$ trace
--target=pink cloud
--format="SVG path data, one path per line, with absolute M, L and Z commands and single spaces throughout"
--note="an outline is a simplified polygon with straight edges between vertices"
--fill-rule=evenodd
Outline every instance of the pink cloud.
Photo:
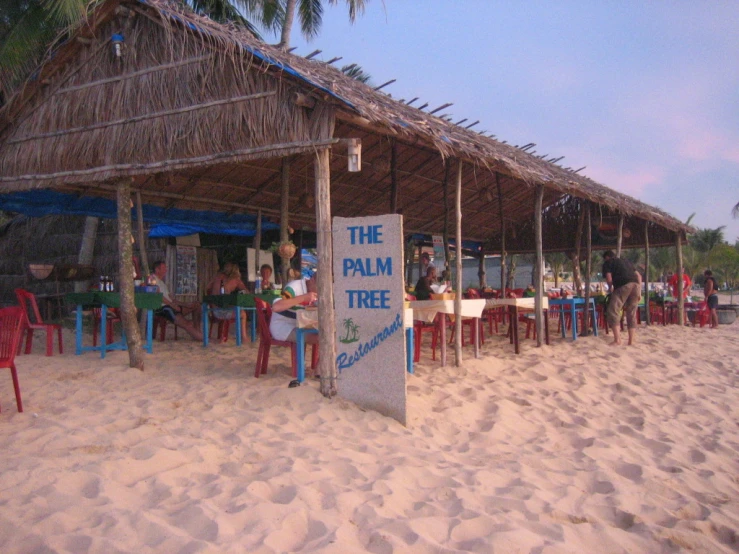
M 642 197 L 645 190 L 650 187 L 656 186 L 660 187 L 664 186 L 664 181 L 666 173 L 664 169 L 660 167 L 646 166 L 636 167 L 630 170 L 626 170 L 606 165 L 596 163 L 594 164 L 589 164 L 583 173 L 594 180 L 608 187 L 621 192 L 638 198 Z

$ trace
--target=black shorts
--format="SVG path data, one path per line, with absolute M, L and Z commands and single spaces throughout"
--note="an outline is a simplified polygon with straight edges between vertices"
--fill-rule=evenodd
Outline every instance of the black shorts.
M 717 308 L 719 303 L 719 299 L 717 294 L 713 294 L 708 297 L 707 301 L 707 305 L 709 309 L 715 309 Z
M 168 305 L 164 305 L 159 309 L 154 311 L 154 315 L 164 317 L 168 320 L 173 323 L 175 322 L 176 313 L 172 307 Z

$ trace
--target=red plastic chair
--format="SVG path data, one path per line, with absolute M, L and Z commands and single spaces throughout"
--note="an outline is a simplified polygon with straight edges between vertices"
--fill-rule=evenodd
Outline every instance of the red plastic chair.
M 0 368 L 10 368 L 15 393 L 17 408 L 19 412 L 23 412 L 22 402 L 17 373 L 14 361 L 16 355 L 19 348 L 25 317 L 24 310 L 20 307 L 0 308 Z
M 212 312 L 209 315 L 209 338 L 212 338 L 213 329 L 217 326 L 217 331 L 220 342 L 227 342 L 230 328 L 231 319 L 221 319 L 214 316 Z
M 697 309 L 695 313 L 692 325 L 694 328 L 697 322 L 701 328 L 706 325 L 710 324 L 710 311 L 708 308 L 707 303 L 704 301 L 697 304 Z
M 59 353 L 63 355 L 62 327 L 58 324 L 54 324 L 44 323 L 41 317 L 37 303 L 34 294 L 19 288 L 14 291 L 24 315 L 23 326 L 27 329 L 25 354 L 30 354 L 32 349 L 33 333 L 36 330 L 46 330 L 46 356 L 53 356 L 53 333 L 56 329 L 58 336 Z M 29 304 L 30 306 L 30 311 L 33 316 L 33 322 L 29 314 Z
M 153 324 L 153 336 L 156 336 L 158 328 L 160 333 L 160 342 L 164 342 L 166 336 L 166 332 L 167 326 L 170 322 L 166 317 L 155 314 Z M 177 331 L 177 326 L 173 324 L 174 330 L 174 340 L 178 340 Z
M 105 344 L 109 344 L 113 342 L 113 324 L 122 322 L 118 309 L 112 308 L 107 311 L 106 334 L 106 340 Z M 93 328 L 92 332 L 93 338 L 93 346 L 97 346 L 97 340 L 102 314 L 102 308 L 93 308 Z
M 260 341 L 255 369 L 255 377 L 257 378 L 262 374 L 266 374 L 271 348 L 273 345 L 287 347 L 291 348 L 291 362 L 294 377 L 297 377 L 297 351 L 295 342 L 287 341 L 281 341 L 273 338 L 270 331 L 270 323 L 272 315 L 272 311 L 271 306 L 259 298 L 255 298 L 257 321 L 257 325 Z M 312 354 L 311 358 L 312 364 L 314 370 L 318 360 L 318 355 L 317 344 L 312 344 Z

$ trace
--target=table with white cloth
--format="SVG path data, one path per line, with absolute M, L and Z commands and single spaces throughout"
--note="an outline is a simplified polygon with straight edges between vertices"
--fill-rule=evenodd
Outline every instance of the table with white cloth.
M 518 333 L 518 323 L 519 309 L 530 310 L 535 310 L 535 297 L 528 297 L 526 298 L 513 298 L 491 299 L 485 299 L 485 309 L 492 309 L 502 307 L 508 307 L 509 313 L 509 338 L 514 347 L 516 355 L 520 353 L 520 349 Z M 548 297 L 542 297 L 542 308 L 544 319 L 545 342 L 548 346 L 549 342 L 548 314 L 549 302 Z
M 295 311 L 297 324 L 296 331 L 296 350 L 297 380 L 302 383 L 305 379 L 305 334 L 318 334 L 319 323 L 318 316 L 318 309 L 314 307 Z M 413 373 L 413 321 L 411 309 L 404 309 L 404 326 L 406 330 L 406 364 L 408 373 Z
M 413 319 L 429 323 L 436 321 L 440 328 L 441 340 L 441 364 L 443 368 L 446 364 L 446 324 L 443 320 L 446 316 L 455 314 L 455 300 L 451 299 L 447 300 L 432 300 L 410 301 L 410 307 L 413 311 Z M 461 299 L 461 312 L 460 314 L 462 318 L 474 318 L 475 329 L 479 331 L 479 321 L 486 306 L 486 299 Z M 479 332 L 474 332 L 475 357 L 479 358 Z

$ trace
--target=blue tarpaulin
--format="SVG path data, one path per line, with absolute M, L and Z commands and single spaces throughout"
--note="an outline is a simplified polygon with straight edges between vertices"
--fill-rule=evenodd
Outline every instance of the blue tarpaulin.
M 182 236 L 199 233 L 245 236 L 254 236 L 256 228 L 256 216 L 241 214 L 225 214 L 220 212 L 187 210 L 167 208 L 144 204 L 142 208 L 144 220 L 152 226 L 148 235 L 152 238 Z M 75 195 L 48 190 L 35 190 L 5 194 L 0 194 L 0 210 L 21 213 L 28 216 L 37 217 L 48 215 L 73 215 L 117 218 L 117 202 L 104 198 Z M 280 229 L 278 224 L 262 220 L 262 231 Z

